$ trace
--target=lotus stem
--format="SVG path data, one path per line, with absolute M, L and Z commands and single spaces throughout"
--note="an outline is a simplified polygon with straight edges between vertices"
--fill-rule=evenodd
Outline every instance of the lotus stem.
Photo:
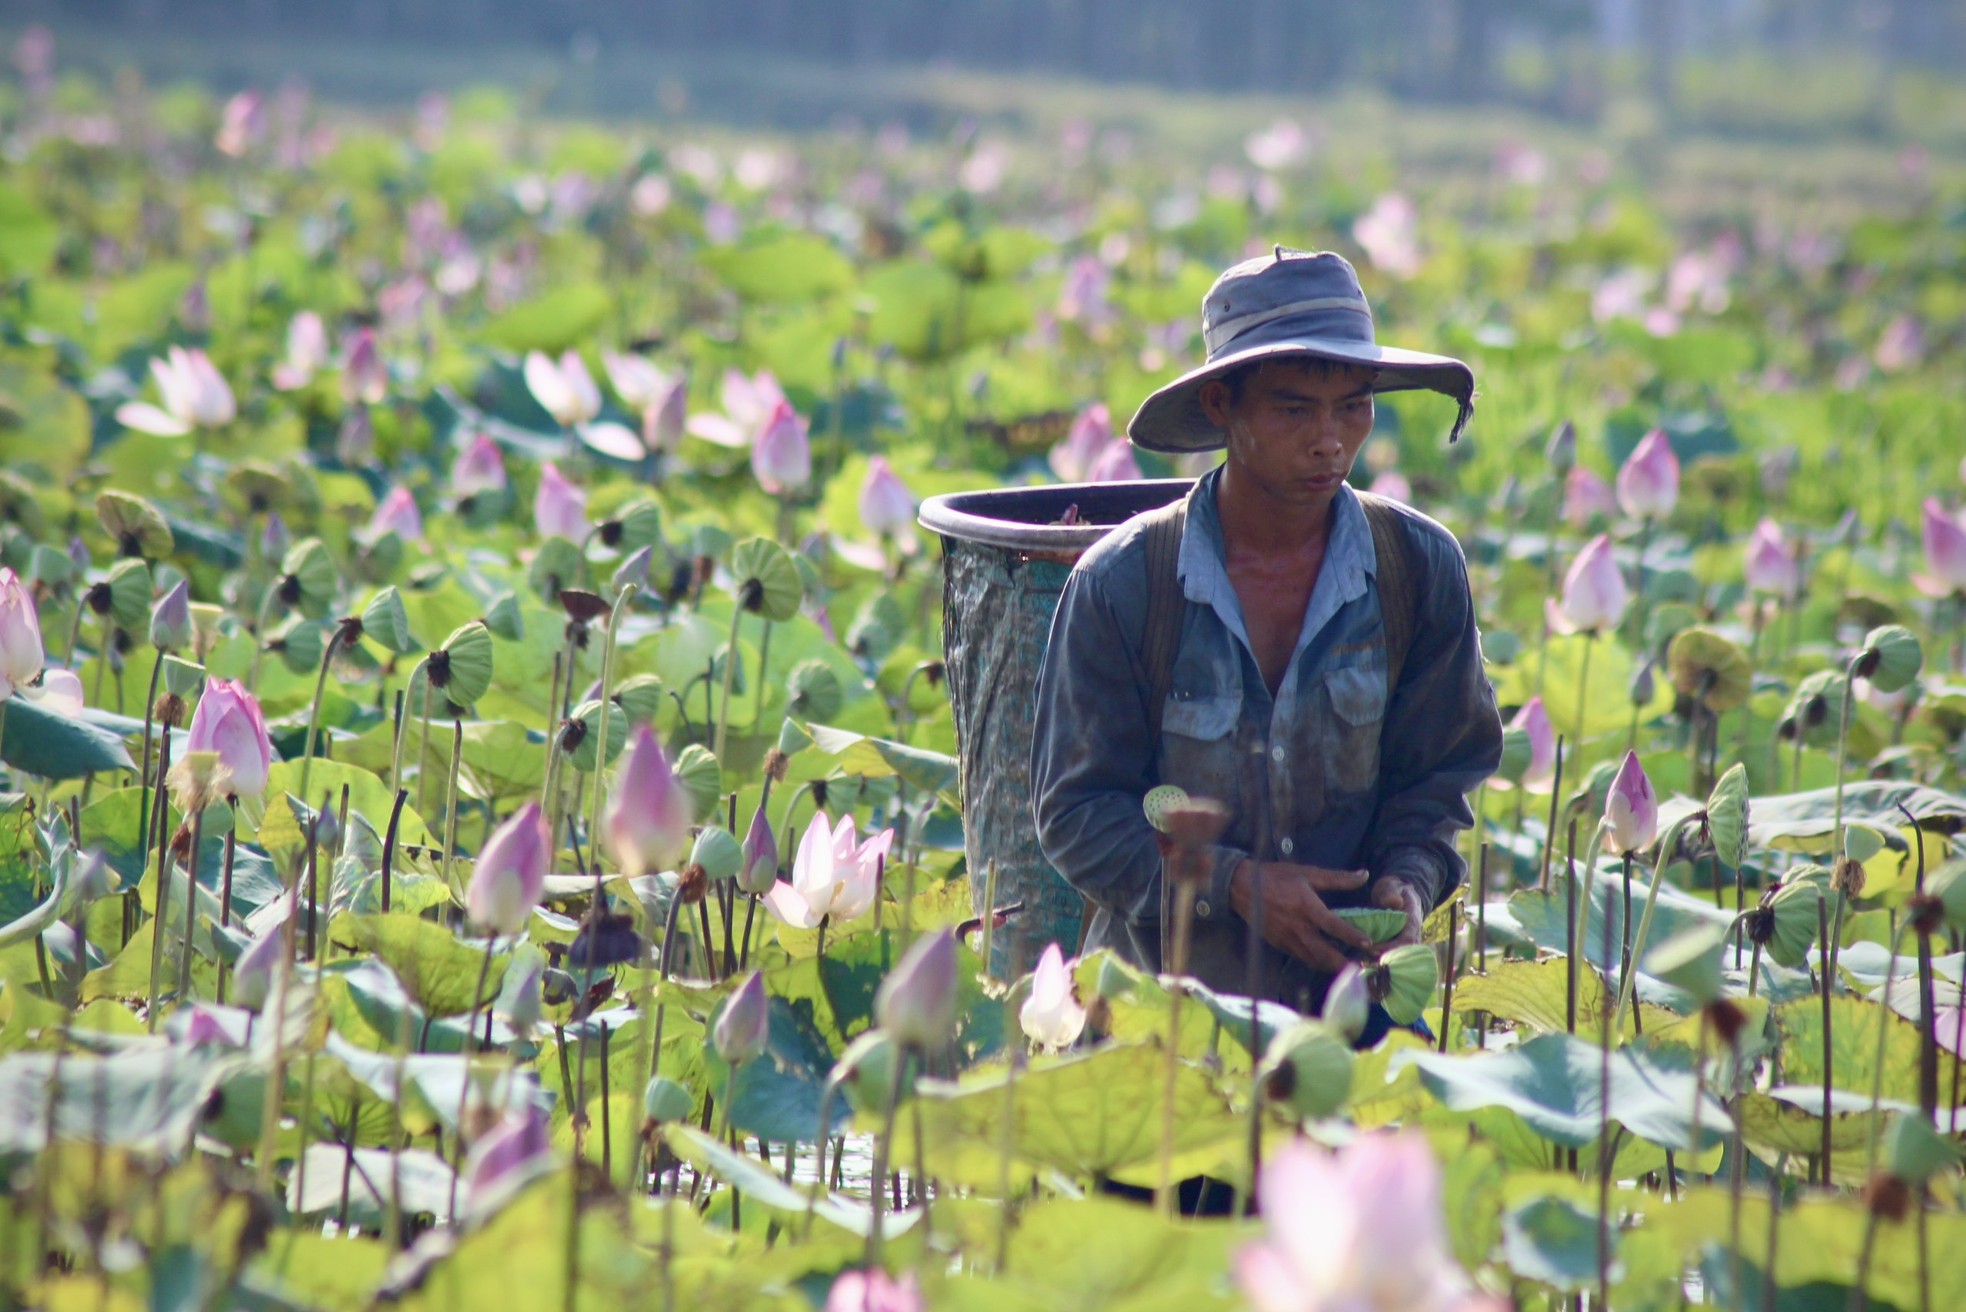
M 737 663 L 739 629 L 744 611 L 741 601 L 734 601 L 717 709 L 713 751 L 720 761 L 724 758 Z
M 1616 1032 L 1616 1012 L 1601 1009 L 1600 1102 L 1598 1181 L 1599 1207 L 1596 1229 L 1596 1248 L 1599 1307 L 1609 1308 L 1608 1292 L 1610 1257 L 1610 1208 L 1612 1165 L 1616 1143 L 1611 1131 L 1610 1112 L 1612 1055 Z M 1607 978 L 1612 952 L 1612 926 L 1608 914 L 1602 921 L 1602 950 Z
M 839 1084 L 836 1074 L 831 1072 L 823 1083 L 818 1110 L 817 1131 L 817 1157 L 813 1181 L 808 1189 L 800 1237 L 802 1241 L 809 1238 L 819 1196 L 825 1188 L 826 1160 L 827 1147 L 830 1137 L 831 1109 Z
M 448 774 L 443 847 L 441 858 L 441 875 L 446 888 L 452 887 L 452 860 L 456 842 L 463 733 L 461 719 L 453 719 L 453 748 Z
M 930 1181 L 926 1166 L 925 1138 L 922 1117 L 922 1100 L 918 1097 L 911 1100 L 911 1109 L 917 1193 L 921 1210 L 921 1239 L 924 1253 L 932 1252 L 932 1207 Z
M 605 792 L 603 782 L 609 757 L 608 749 L 612 686 L 611 682 L 620 621 L 634 590 L 633 585 L 624 585 L 619 591 L 609 616 L 608 630 L 603 642 L 602 664 L 597 728 L 598 732 L 588 839 L 592 862 L 598 872 L 602 810 Z
M 755 682 L 757 691 L 754 700 L 753 711 L 749 726 L 754 731 L 761 720 L 766 696 L 766 672 L 773 626 L 772 621 L 760 615 L 761 631 L 759 649 L 759 663 Z
M 1857 659 L 1853 657 L 1846 667 L 1839 716 L 1835 772 L 1835 809 L 1832 836 L 1832 861 L 1842 858 L 1845 848 L 1843 809 L 1847 745 L 1853 702 L 1853 688 Z M 1839 898 L 1834 919 L 1830 944 L 1830 960 L 1832 975 L 1839 955 L 1841 929 L 1847 898 Z M 1796 742 L 1801 743 L 1802 733 L 1798 725 Z
M 1891 948 L 1887 961 L 1887 969 L 1880 996 L 1879 1023 L 1872 1068 L 1870 1122 L 1866 1132 L 1866 1177 L 1876 1169 L 1880 1138 L 1881 1105 L 1885 1055 L 1890 1022 L 1894 1014 L 1890 1001 L 1891 986 L 1904 937 L 1912 928 L 1908 917 L 1903 925 L 1894 927 L 1890 938 Z
M 1438 1041 L 1439 1051 L 1444 1054 L 1448 1051 L 1448 1040 L 1456 971 L 1456 947 L 1459 929 L 1459 902 L 1449 902 L 1449 925 L 1445 948 L 1447 958 L 1441 1019 L 1441 1029 Z M 1255 998 L 1251 995 L 1252 1012 L 1255 1006 Z M 1252 1062 L 1256 1059 L 1252 1049 Z
M 1769 1171 L 1769 1213 L 1766 1251 L 1762 1271 L 1763 1312 L 1775 1312 L 1777 1304 L 1777 1284 L 1774 1273 L 1777 1259 L 1781 1208 L 1781 1182 L 1786 1169 L 1788 1153 L 1779 1154 L 1773 1171 Z
M 1559 478 L 1545 524 L 1544 555 L 1546 567 L 1544 597 L 1557 597 L 1558 561 L 1556 547 L 1556 529 L 1563 497 L 1563 489 Z M 1544 690 L 1547 667 L 1547 653 L 1550 630 L 1547 610 L 1544 610 L 1538 640 L 1538 657 L 1533 694 L 1540 695 Z
M 1552 852 L 1555 842 L 1560 803 L 1564 758 L 1565 739 L 1560 734 L 1556 739 L 1553 755 L 1553 773 L 1549 811 L 1543 844 L 1540 851 L 1536 887 L 1545 891 L 1548 887 L 1548 876 Z
M 884 1236 L 883 1207 L 886 1200 L 886 1182 L 897 1108 L 911 1051 L 905 1046 L 897 1046 L 883 1113 L 883 1129 L 876 1139 L 870 1190 L 871 1219 L 864 1263 L 870 1270 L 881 1265 Z
M 285 1031 L 286 1010 L 294 971 L 293 952 L 295 917 L 290 903 L 290 911 L 279 930 L 283 938 L 283 950 L 276 955 L 274 987 L 269 999 L 273 1009 L 273 1049 L 267 1096 L 263 1098 L 263 1114 L 255 1160 L 259 1188 L 263 1193 L 271 1187 L 275 1147 L 284 1091 Z M 310 850 L 318 840 L 319 814 L 309 827 L 307 838 Z M 350 1163 L 355 1149 L 354 1127 L 351 1123 L 349 1143 Z M 294 897 L 298 889 L 284 889 L 282 895 Z
M 148 996 L 147 1023 L 149 1032 L 155 1032 L 170 890 L 170 862 L 168 857 L 169 843 L 160 832 L 156 872 L 156 885 L 153 913 L 153 937 Z M 169 811 L 165 811 L 159 829 L 166 827 Z M 164 753 L 168 754 L 168 737 Z
M 426 661 L 424 686 L 419 721 L 417 768 L 418 777 L 417 790 L 417 811 L 420 816 L 425 815 L 426 782 L 428 774 L 428 740 L 433 686 Z
M 180 957 L 176 1001 L 177 1007 L 183 1007 L 190 998 L 191 961 L 194 950 L 197 882 L 196 874 L 205 812 L 203 808 L 193 813 L 190 848 L 187 854 L 184 871 L 186 885 L 184 938 Z
M 1587 741 L 1588 690 L 1591 661 L 1597 634 L 1595 629 L 1587 629 L 1582 632 L 1584 646 L 1581 659 L 1577 689 L 1577 736 L 1580 744 Z
M 1021 1054 L 1013 1046 L 1007 1056 L 1001 1128 L 999 1134 L 999 1205 L 996 1220 L 995 1253 L 995 1271 L 999 1276 L 1007 1270 L 1011 1204 L 1011 1159 L 1014 1145 L 1015 1111 L 1015 1082 Z M 1012 1018 L 1007 1000 L 1004 1009 L 1004 1025 L 1006 1033 L 1010 1032 Z
M 1632 1004 L 1637 969 L 1635 964 L 1641 960 L 1648 938 L 1662 877 L 1671 853 L 1675 850 L 1683 829 L 1695 816 L 1688 816 L 1674 822 L 1659 843 L 1652 874 L 1635 939 L 1631 937 L 1629 925 L 1624 926 L 1628 943 L 1618 997 L 1617 1012 L 1621 1014 L 1627 1004 Z M 1626 915 L 1629 919 L 1631 854 L 1627 853 L 1625 859 Z
M 342 642 L 344 628 L 338 624 L 326 642 L 310 707 L 306 735 L 304 740 L 298 794 L 305 800 L 315 751 L 325 687 L 331 663 Z
M 1566 855 L 1565 893 L 1566 901 L 1566 1033 L 1574 1036 L 1576 1029 L 1577 997 L 1578 919 L 1577 899 L 1578 889 L 1575 861 L 1576 822 L 1574 817 L 1568 827 L 1568 848 Z
M 1829 953 L 1827 900 L 1819 891 L 1817 903 L 1821 960 L 1823 964 L 1821 1002 L 1824 1037 L 1823 1088 L 1823 1115 L 1820 1148 L 1822 1182 L 1827 1186 L 1831 1185 L 1832 1144 L 1833 1032 L 1832 977 Z
M 392 901 L 392 870 L 394 853 L 401 817 L 408 794 L 406 789 L 398 786 L 385 835 L 381 871 L 381 908 L 384 913 L 390 912 Z
M 157 649 L 145 702 L 144 723 L 139 768 L 140 787 L 139 810 L 139 840 L 137 849 L 140 854 L 148 851 L 150 821 L 149 792 L 151 782 L 150 759 L 154 713 L 164 656 L 164 651 Z M 0 743 L 4 743 L 5 700 L 0 698 Z M 158 788 L 162 789 L 163 781 L 161 773 L 158 777 Z M 168 737 L 169 726 L 165 730 Z

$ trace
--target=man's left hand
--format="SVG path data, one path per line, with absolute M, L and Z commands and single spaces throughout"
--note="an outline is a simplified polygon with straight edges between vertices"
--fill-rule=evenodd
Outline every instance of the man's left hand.
M 1402 912 L 1407 916 L 1407 925 L 1399 935 L 1380 945 L 1382 950 L 1421 942 L 1422 927 L 1426 914 L 1425 904 L 1418 888 L 1404 877 L 1389 875 L 1376 882 L 1372 889 L 1371 902 L 1374 907 Z

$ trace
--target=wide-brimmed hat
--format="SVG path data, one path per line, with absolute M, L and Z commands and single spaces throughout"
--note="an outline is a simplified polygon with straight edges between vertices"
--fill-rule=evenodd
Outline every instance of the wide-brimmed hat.
M 1127 427 L 1134 444 L 1156 452 L 1183 453 L 1221 448 L 1226 434 L 1208 419 L 1197 397 L 1202 384 L 1243 364 L 1272 358 L 1306 356 L 1373 369 L 1375 392 L 1420 389 L 1438 391 L 1455 399 L 1460 407 L 1448 440 L 1458 439 L 1472 414 L 1475 383 L 1470 366 L 1454 358 L 1377 344 L 1370 310 L 1352 265 L 1336 252 L 1302 252 L 1277 245 L 1272 255 L 1244 261 L 1221 274 L 1203 300 L 1202 325 L 1208 361 L 1148 396 Z

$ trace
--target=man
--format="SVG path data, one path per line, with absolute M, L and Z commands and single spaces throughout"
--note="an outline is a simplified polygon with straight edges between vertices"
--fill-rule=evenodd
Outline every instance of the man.
M 1465 876 L 1454 838 L 1473 821 L 1465 796 L 1499 764 L 1502 728 L 1482 664 L 1464 557 L 1451 533 L 1418 512 L 1354 494 L 1344 480 L 1374 424 L 1374 393 L 1415 387 L 1443 391 L 1460 402 L 1451 441 L 1471 414 L 1474 376 L 1459 360 L 1375 345 L 1371 316 L 1352 267 L 1337 254 L 1277 250 L 1224 272 L 1202 304 L 1208 362 L 1150 396 L 1128 426 L 1137 446 L 1173 454 L 1227 447 L 1226 462 L 1198 481 L 1178 515 L 1151 512 L 1117 528 L 1077 563 L 1062 594 L 1039 679 L 1032 776 L 1035 817 L 1044 854 L 1095 910 L 1086 946 L 1110 946 L 1139 965 L 1162 970 L 1163 859 L 1141 801 L 1161 782 L 1225 803 L 1231 815 L 1196 889 L 1187 971 L 1213 987 L 1244 993 L 1253 977 L 1261 994 L 1312 1012 L 1346 960 L 1371 959 L 1375 945 L 1332 908 L 1370 904 L 1406 915 L 1401 941 L 1417 941 L 1422 920 Z M 1247 952 L 1253 916 L 1262 941 L 1253 964 Z

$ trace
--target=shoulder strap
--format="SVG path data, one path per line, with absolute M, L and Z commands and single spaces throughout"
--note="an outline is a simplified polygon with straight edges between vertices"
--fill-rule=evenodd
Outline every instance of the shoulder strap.
M 1414 635 L 1419 599 L 1417 568 L 1408 531 L 1401 522 L 1403 516 L 1392 502 L 1375 494 L 1361 492 L 1357 495 L 1373 536 L 1388 662 L 1387 675 L 1388 696 L 1398 687 Z
M 1185 496 L 1146 514 L 1145 547 L 1148 588 L 1146 618 L 1143 632 L 1142 657 L 1149 677 L 1147 715 L 1149 748 L 1157 758 L 1164 706 L 1172 687 L 1174 661 L 1178 653 L 1186 601 L 1178 577 L 1178 558 L 1187 515 L 1188 501 Z

